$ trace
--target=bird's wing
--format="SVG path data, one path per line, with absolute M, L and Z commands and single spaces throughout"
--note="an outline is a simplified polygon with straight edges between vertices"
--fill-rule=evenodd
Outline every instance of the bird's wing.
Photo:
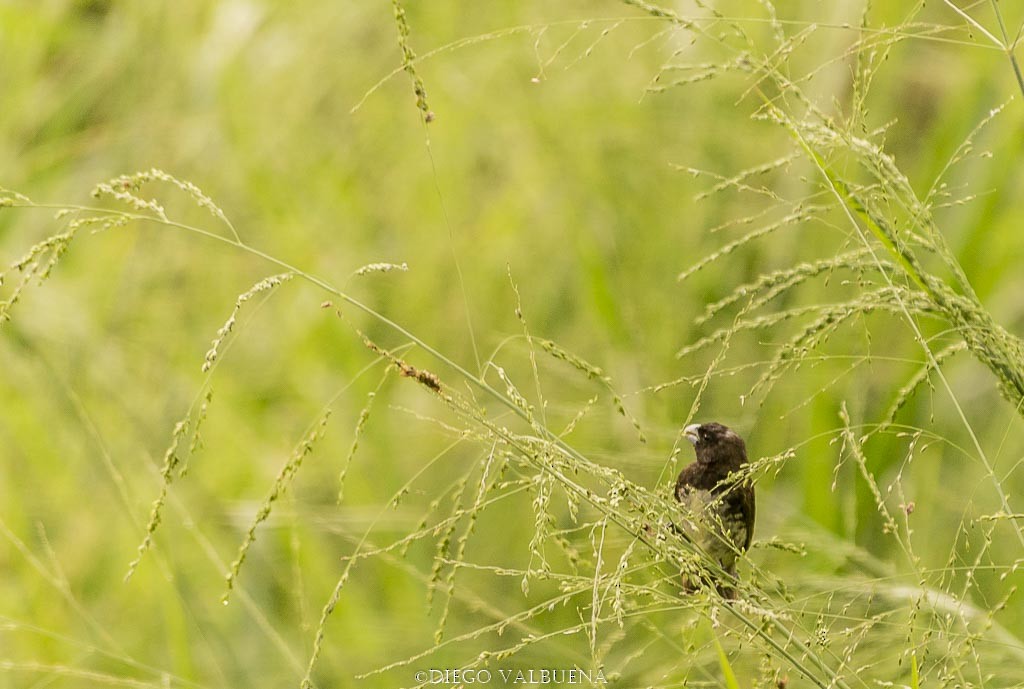
M 690 493 L 694 484 L 695 466 L 696 465 L 692 464 L 685 467 L 680 473 L 677 479 L 674 492 L 675 499 L 680 502 L 684 502 L 684 496 Z

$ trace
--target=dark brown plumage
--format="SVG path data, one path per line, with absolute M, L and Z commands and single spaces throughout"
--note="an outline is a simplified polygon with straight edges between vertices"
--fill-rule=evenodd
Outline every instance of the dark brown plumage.
M 740 470 L 747 462 L 745 443 L 735 432 L 719 423 L 686 426 L 684 433 L 695 449 L 696 461 L 685 467 L 680 473 L 675 486 L 675 497 L 683 506 L 682 533 L 703 550 L 731 578 L 735 578 L 737 557 L 748 549 L 752 539 L 755 517 L 755 496 L 753 484 L 748 480 L 728 481 L 729 475 Z M 723 596 L 732 597 L 735 592 L 730 582 L 723 582 L 710 572 L 708 576 Z M 700 583 L 684 576 L 684 585 L 691 590 L 696 589 Z

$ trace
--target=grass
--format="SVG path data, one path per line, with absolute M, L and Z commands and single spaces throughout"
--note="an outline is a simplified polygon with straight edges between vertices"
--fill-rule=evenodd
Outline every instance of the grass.
M 418 670 L 577 668 L 622 686 L 1019 686 L 1024 615 L 1019 599 L 1024 388 L 1015 156 L 1021 91 L 1012 35 L 1022 20 L 997 4 L 905 8 L 731 3 L 680 10 L 636 2 L 604 7 L 420 7 L 394 1 L 391 7 L 272 9 L 241 3 L 165 16 L 158 8 L 76 7 L 5 11 L 12 112 L 0 125 L 9 175 L 0 194 L 0 254 L 9 265 L 0 297 L 0 506 L 7 583 L 0 586 L 0 686 L 121 686 L 419 686 Z M 756 543 L 742 562 L 738 601 L 722 602 L 712 590 L 680 595 L 680 573 L 706 570 L 704 555 L 659 526 L 676 511 L 668 487 L 690 453 L 679 432 L 691 420 L 723 420 L 747 437 L 759 498 Z

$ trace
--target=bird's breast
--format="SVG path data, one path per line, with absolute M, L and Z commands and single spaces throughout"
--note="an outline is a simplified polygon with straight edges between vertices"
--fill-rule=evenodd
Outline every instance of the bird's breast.
M 679 500 L 683 506 L 684 510 L 697 514 L 702 513 L 707 507 L 713 503 L 715 499 L 710 490 L 697 489 L 689 486 L 686 490 L 680 492 L 679 496 Z
M 683 529 L 691 539 L 700 543 L 708 527 L 707 520 L 715 502 L 715 498 L 710 491 L 690 487 L 677 495 L 682 506 L 682 523 Z
M 737 513 L 732 507 L 729 500 L 723 499 L 723 495 L 714 495 L 710 490 L 696 489 L 691 486 L 677 495 L 682 506 L 682 529 L 695 542 L 709 552 L 718 555 L 724 555 L 728 552 L 734 554 L 736 550 L 744 545 L 746 541 L 747 526 L 742 514 Z

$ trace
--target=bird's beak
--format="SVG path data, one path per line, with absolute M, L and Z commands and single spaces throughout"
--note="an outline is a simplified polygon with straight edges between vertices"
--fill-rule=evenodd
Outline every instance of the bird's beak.
M 699 439 L 698 430 L 700 426 L 699 424 L 692 424 L 685 427 L 684 432 L 685 437 L 694 445 L 698 444 Z

